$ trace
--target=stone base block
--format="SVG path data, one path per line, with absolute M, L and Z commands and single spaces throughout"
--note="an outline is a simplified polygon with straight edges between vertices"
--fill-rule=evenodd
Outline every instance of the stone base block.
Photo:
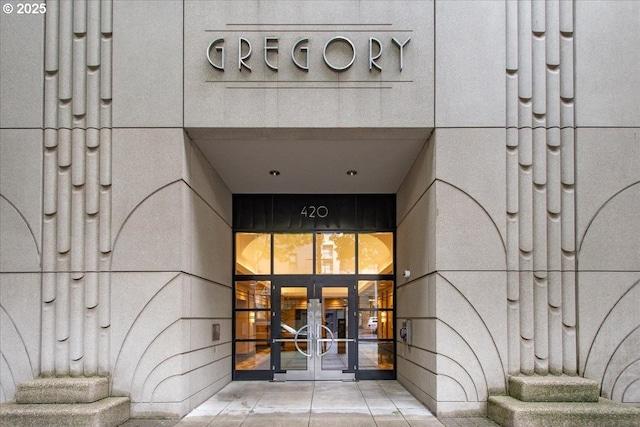
M 130 416 L 130 403 L 129 398 L 121 397 L 110 397 L 92 403 L 72 404 L 27 404 L 7 403 L 0 405 L 0 427 L 34 427 L 38 426 L 57 427 L 113 427 L 118 426 L 128 420 Z
M 640 409 L 630 406 L 613 402 L 602 398 L 597 402 L 524 402 L 508 396 L 491 396 L 488 400 L 488 416 L 503 427 L 538 427 L 542 426 L 565 427 L 635 427 L 640 426 Z
M 509 395 L 519 400 L 529 402 L 598 402 L 600 391 L 598 382 L 581 377 L 561 376 L 535 376 L 511 376 L 509 379 Z
M 76 378 L 66 377 L 64 378 L 42 378 L 24 382 L 17 385 L 15 400 L 19 404 L 41 404 L 56 403 L 60 404 L 89 403 L 98 401 L 109 396 L 109 387 L 107 378 L 101 377 L 90 377 Z

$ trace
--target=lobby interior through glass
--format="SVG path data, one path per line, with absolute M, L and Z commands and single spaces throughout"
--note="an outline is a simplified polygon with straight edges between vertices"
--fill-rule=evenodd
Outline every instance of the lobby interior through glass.
M 394 302 L 394 231 L 333 231 L 269 232 L 235 231 L 234 236 L 234 358 L 233 375 L 235 380 L 250 379 L 316 380 L 395 379 Z

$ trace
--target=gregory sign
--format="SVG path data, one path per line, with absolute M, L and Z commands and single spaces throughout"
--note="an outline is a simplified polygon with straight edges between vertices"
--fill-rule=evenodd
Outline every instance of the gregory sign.
M 386 52 L 384 43 L 378 37 L 368 36 L 365 46 L 358 46 L 348 37 L 336 35 L 323 42 L 321 52 L 324 65 L 334 72 L 342 72 L 348 70 L 354 63 L 359 52 L 364 51 L 369 71 L 377 70 L 382 73 L 383 69 L 381 62 L 383 55 L 387 54 L 394 56 L 397 69 L 402 71 L 404 67 L 404 51 L 412 37 L 401 39 L 390 37 L 391 47 L 395 47 L 394 51 Z M 290 63 L 298 69 L 306 72 L 310 70 L 309 56 L 315 54 L 310 51 L 310 37 L 299 37 L 288 47 L 281 46 L 281 37 L 267 36 L 260 41 L 259 48 L 265 65 L 274 72 L 278 72 L 281 61 L 281 48 L 288 49 L 290 53 Z M 223 71 L 235 68 L 240 72 L 245 71 L 252 72 L 252 57 L 256 43 L 248 38 L 241 36 L 238 36 L 233 65 L 228 64 L 228 48 L 225 37 L 218 37 L 209 43 L 206 53 L 206 57 L 210 65 L 216 70 Z

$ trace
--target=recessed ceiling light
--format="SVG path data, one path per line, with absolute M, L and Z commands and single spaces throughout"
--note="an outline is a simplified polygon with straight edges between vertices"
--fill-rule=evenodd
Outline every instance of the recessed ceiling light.
M 276 170 L 273 170 L 269 171 L 269 173 L 271 176 L 276 176 L 280 175 L 280 171 Z
M 347 175 L 351 176 L 355 176 L 358 172 L 355 170 L 349 170 L 345 173 L 347 173 Z

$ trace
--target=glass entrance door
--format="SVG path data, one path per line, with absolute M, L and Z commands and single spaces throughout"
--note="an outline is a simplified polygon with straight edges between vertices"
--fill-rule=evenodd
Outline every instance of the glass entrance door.
M 272 314 L 274 379 L 279 380 L 355 380 L 355 373 L 356 302 L 355 284 L 339 283 L 311 283 L 306 285 L 294 282 L 275 284 L 274 291 L 274 310 Z

